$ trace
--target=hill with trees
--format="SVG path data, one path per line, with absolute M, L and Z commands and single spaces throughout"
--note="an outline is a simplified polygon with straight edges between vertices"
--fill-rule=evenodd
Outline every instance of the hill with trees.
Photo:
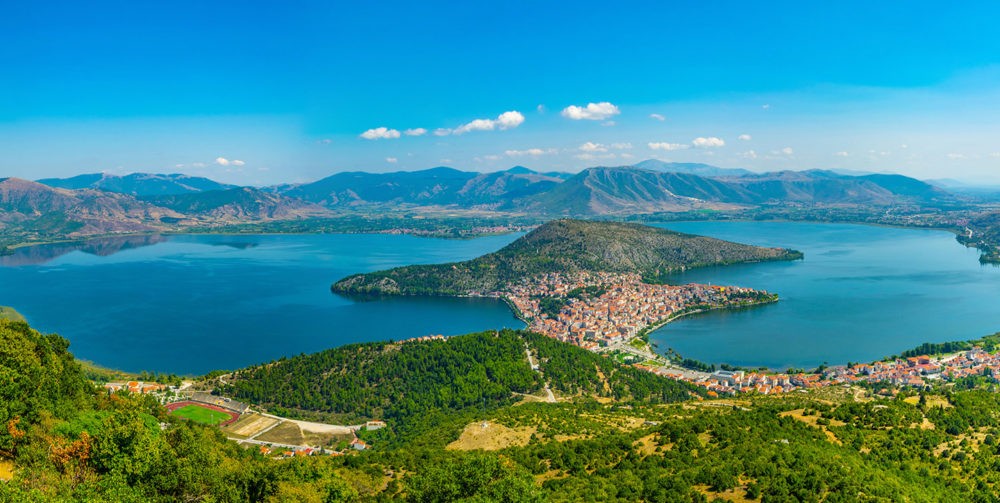
M 385 419 L 404 424 L 431 411 L 494 410 L 520 400 L 520 395 L 538 393 L 544 385 L 542 375 L 556 392 L 658 403 L 681 401 L 703 391 L 685 383 L 664 378 L 623 365 L 583 349 L 528 332 L 503 330 L 472 334 L 440 340 L 354 344 L 307 355 L 296 356 L 232 372 L 216 390 L 222 394 L 269 407 L 287 414 L 309 417 L 320 416 L 343 423 L 353 424 L 373 419 Z M 540 373 L 531 369 L 525 354 L 526 349 L 539 357 Z
M 410 295 L 466 295 L 483 294 L 501 289 L 508 282 L 545 273 L 599 272 L 640 273 L 650 281 L 659 281 L 672 272 L 685 268 L 762 261 L 799 259 L 802 254 L 792 250 L 751 246 L 636 224 L 562 219 L 546 223 L 500 250 L 469 261 L 448 264 L 406 266 L 378 272 L 349 276 L 332 285 L 333 291 L 340 293 Z
M 88 382 L 61 336 L 40 334 L 22 322 L 0 321 L 0 501 L 197 501 L 340 502 L 427 501 L 531 502 L 540 501 L 764 501 L 996 501 L 1000 496 L 1000 417 L 1000 398 L 994 378 L 980 375 L 970 390 L 946 387 L 881 396 L 871 390 L 831 388 L 776 397 L 749 395 L 711 401 L 692 395 L 686 385 L 629 369 L 601 356 L 524 332 L 485 333 L 434 341 L 358 345 L 283 360 L 237 372 L 233 389 L 247 394 L 274 392 L 279 399 L 328 410 L 334 405 L 349 414 L 388 413 L 385 429 L 358 432 L 374 448 L 341 456 L 275 459 L 226 439 L 218 429 L 176 419 L 147 395 L 110 394 Z M 559 403 L 501 398 L 515 390 L 536 390 L 542 374 L 559 396 Z M 536 354 L 542 373 L 537 375 L 526 363 L 525 346 Z M 329 401 L 342 384 L 348 392 Z

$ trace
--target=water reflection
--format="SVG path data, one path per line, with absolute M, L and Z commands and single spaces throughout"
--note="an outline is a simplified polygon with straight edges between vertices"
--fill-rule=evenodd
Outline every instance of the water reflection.
M 15 248 L 10 255 L 0 256 L 0 267 L 14 267 L 44 264 L 66 254 L 77 251 L 101 257 L 109 256 L 122 251 L 144 247 L 168 241 L 169 237 L 156 234 L 150 235 L 140 235 L 109 237 L 76 242 L 56 243 Z

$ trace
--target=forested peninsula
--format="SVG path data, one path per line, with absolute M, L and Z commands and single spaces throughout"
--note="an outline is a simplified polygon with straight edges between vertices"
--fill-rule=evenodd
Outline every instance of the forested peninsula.
M 801 259 L 803 254 L 795 250 L 759 247 L 675 232 L 665 229 L 630 223 L 562 219 L 548 222 L 500 250 L 469 261 L 448 264 L 403 266 L 383 271 L 352 275 L 333 284 L 332 289 L 335 293 L 393 295 L 448 295 L 455 296 L 486 295 L 499 290 L 509 283 L 543 274 L 593 272 L 624 273 L 640 273 L 646 282 L 662 283 L 670 273 L 689 268 L 751 262 Z

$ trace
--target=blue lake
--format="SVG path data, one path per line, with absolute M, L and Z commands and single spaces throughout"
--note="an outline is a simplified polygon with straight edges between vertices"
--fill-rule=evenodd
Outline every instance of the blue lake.
M 152 236 L 92 241 L 81 245 L 49 245 L 18 249 L 14 256 L 0 257 L 0 304 L 16 307 L 39 330 L 65 335 L 75 355 L 113 368 L 197 374 L 220 368 L 234 368 L 353 342 L 407 338 L 432 334 L 457 334 L 493 328 L 523 326 L 500 301 L 486 299 L 400 298 L 360 301 L 331 294 L 329 284 L 349 274 L 415 263 L 436 263 L 467 259 L 499 249 L 519 235 L 494 236 L 469 240 L 447 240 L 390 235 L 187 236 Z M 846 225 L 742 222 L 684 222 L 663 225 L 671 229 L 761 245 L 791 247 L 806 253 L 803 261 L 743 265 L 693 270 L 673 277 L 676 283 L 695 282 L 748 286 L 780 293 L 780 303 L 736 312 L 720 311 L 675 321 L 651 335 L 662 350 L 670 346 L 686 356 L 709 362 L 771 367 L 810 366 L 877 359 L 926 342 L 976 338 L 1000 330 L 1000 268 L 979 265 L 977 251 L 960 246 L 947 232 Z
M 396 298 L 373 301 L 356 301 L 330 293 L 330 284 L 349 274 L 415 263 L 435 263 L 469 259 L 500 248 L 520 235 L 506 235 L 467 240 L 447 240 L 395 235 L 306 235 L 224 236 L 187 235 L 166 237 L 155 236 L 91 241 L 82 246 L 48 245 L 19 249 L 14 256 L 0 257 L 0 305 L 14 306 L 37 330 L 59 333 L 70 340 L 74 355 L 110 367 L 131 371 L 150 370 L 179 373 L 202 373 L 215 369 L 230 369 L 301 353 L 313 352 L 353 342 L 407 338 L 435 334 L 452 335 L 500 327 L 523 327 L 502 301 L 488 299 Z
M 1000 331 L 1000 267 L 980 265 L 978 251 L 961 246 L 949 232 L 854 225 L 754 222 L 684 222 L 661 225 L 674 230 L 752 244 L 793 248 L 805 253 L 804 261 L 754 264 L 692 270 L 674 277 L 674 283 L 694 282 L 746 286 L 778 293 L 782 299 L 777 303 L 741 311 L 718 311 L 679 320 L 653 332 L 650 339 L 662 349 L 673 348 L 684 356 L 708 362 L 779 368 L 875 360 L 929 342 L 973 339 Z

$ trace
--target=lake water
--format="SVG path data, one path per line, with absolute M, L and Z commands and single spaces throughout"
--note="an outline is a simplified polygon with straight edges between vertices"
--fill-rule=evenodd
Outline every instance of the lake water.
M 499 249 L 519 235 L 506 235 L 458 241 L 391 235 L 271 235 L 267 236 L 149 236 L 91 241 L 82 245 L 50 245 L 19 249 L 14 256 L 0 257 L 0 305 L 14 306 L 38 329 L 67 336 L 75 355 L 113 368 L 188 373 L 239 367 L 353 342 L 407 338 L 431 334 L 457 334 L 493 328 L 523 326 L 500 301 L 486 299 L 400 298 L 360 301 L 331 294 L 330 284 L 346 275 L 414 263 L 436 263 L 467 259 Z M 720 311 L 679 320 L 651 334 L 661 349 L 672 347 L 685 356 L 709 362 L 781 368 L 873 360 L 927 342 L 970 339 L 1000 331 L 1000 268 L 979 265 L 977 251 L 960 246 L 950 233 L 850 225 L 740 222 L 685 222 L 664 225 L 672 229 L 760 245 L 790 247 L 806 253 L 803 261 L 752 264 L 695 270 L 675 276 L 675 281 L 737 285 L 766 289 L 781 295 L 780 303 L 736 312 Z
M 804 252 L 805 260 L 699 269 L 674 276 L 677 283 L 692 282 L 747 286 L 778 293 L 782 299 L 775 304 L 734 312 L 718 311 L 679 320 L 653 332 L 650 339 L 662 349 L 673 348 L 685 356 L 708 362 L 779 368 L 877 360 L 927 342 L 973 339 L 1000 331 L 1000 268 L 980 265 L 977 251 L 959 245 L 952 234 L 941 231 L 898 229 L 859 225 L 741 222 L 683 222 L 662 225 L 674 230 L 752 244 L 793 248 Z
M 433 334 L 452 335 L 500 327 L 523 327 L 502 301 L 488 299 L 396 298 L 374 301 L 356 301 L 330 293 L 330 284 L 346 275 L 414 263 L 438 263 L 472 258 L 498 249 L 520 236 L 514 234 L 466 240 L 448 240 L 396 235 L 154 236 L 99 240 L 80 245 L 49 245 L 18 249 L 14 256 L 0 257 L 0 304 L 15 307 L 40 331 L 59 333 L 70 340 L 74 355 L 112 368 L 198 374 L 215 369 L 231 369 L 295 354 L 313 352 L 353 342 L 408 338 Z

